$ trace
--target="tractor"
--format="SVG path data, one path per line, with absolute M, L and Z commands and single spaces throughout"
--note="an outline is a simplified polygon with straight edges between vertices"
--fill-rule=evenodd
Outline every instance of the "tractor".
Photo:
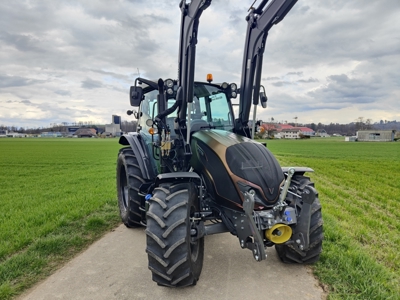
M 116 172 L 118 200 L 121 219 L 128 228 L 146 226 L 146 250 L 152 278 L 158 285 L 172 287 L 194 286 L 199 279 L 204 259 L 204 236 L 228 232 L 237 237 L 241 248 L 250 250 L 255 260 L 259 262 L 266 259 L 266 248 L 274 246 L 280 259 L 286 263 L 310 264 L 319 260 L 323 239 L 321 207 L 314 185 L 304 173 L 314 171 L 307 167 L 281 167 L 277 160 L 267 147 L 251 138 L 253 131 L 248 124 L 251 105 L 265 104 L 266 96 L 260 84 L 263 57 L 268 33 L 272 26 L 281 22 L 297 0 L 262 0 L 257 7 L 251 7 L 246 18 L 248 24 L 245 42 L 240 87 L 235 83 L 213 83 L 212 75 L 208 73 L 206 82 L 194 81 L 195 59 L 200 16 L 210 5 L 213 0 L 192 0 L 189 4 L 182 0 L 180 4 L 181 20 L 177 79 L 170 78 L 154 80 L 138 77 L 130 89 L 130 104 L 137 109 L 127 111 L 137 119 L 137 131 L 120 136 L 119 143 L 123 146 L 118 153 Z M 239 96 L 239 115 L 235 118 L 232 101 Z

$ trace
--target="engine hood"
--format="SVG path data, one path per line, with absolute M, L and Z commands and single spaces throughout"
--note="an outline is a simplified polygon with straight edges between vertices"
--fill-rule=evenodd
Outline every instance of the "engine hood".
M 236 197 L 243 201 L 243 192 L 252 190 L 256 192 L 256 202 L 261 205 L 273 205 L 279 199 L 280 187 L 284 181 L 284 176 L 281 167 L 271 152 L 265 146 L 251 139 L 230 132 L 219 130 L 202 130 L 193 134 L 192 139 L 192 146 L 194 157 L 192 160 L 195 169 L 201 169 L 207 173 L 214 185 L 216 192 L 221 196 L 228 198 L 234 197 L 232 191 L 226 191 L 230 188 L 227 176 L 234 187 Z M 225 178 L 223 182 L 222 184 L 221 178 Z

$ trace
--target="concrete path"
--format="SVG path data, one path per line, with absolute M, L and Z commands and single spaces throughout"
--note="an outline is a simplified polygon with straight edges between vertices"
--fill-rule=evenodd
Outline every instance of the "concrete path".
M 287 265 L 280 262 L 273 248 L 267 248 L 268 259 L 260 263 L 255 261 L 250 251 L 241 249 L 237 238 L 228 233 L 205 237 L 205 256 L 202 274 L 196 286 L 176 289 L 157 286 L 151 279 L 151 273 L 147 266 L 147 255 L 145 251 L 145 244 L 146 236 L 143 228 L 137 229 L 128 229 L 122 225 L 106 235 L 47 279 L 20 297 L 25 300 L 84 299 L 108 300 L 113 299 L 238 299 L 268 299 L 272 300 L 285 299 L 324 299 L 324 293 L 306 266 Z

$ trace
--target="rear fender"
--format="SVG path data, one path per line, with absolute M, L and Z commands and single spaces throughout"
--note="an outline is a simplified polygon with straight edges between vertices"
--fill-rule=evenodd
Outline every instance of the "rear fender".
M 157 170 L 154 162 L 152 158 L 148 152 L 148 148 L 145 144 L 141 136 L 137 133 L 128 133 L 130 134 L 125 134 L 119 138 L 119 144 L 126 146 L 130 145 L 135 156 L 137 157 L 138 163 L 142 173 L 142 178 L 148 180 L 153 180 L 157 175 Z

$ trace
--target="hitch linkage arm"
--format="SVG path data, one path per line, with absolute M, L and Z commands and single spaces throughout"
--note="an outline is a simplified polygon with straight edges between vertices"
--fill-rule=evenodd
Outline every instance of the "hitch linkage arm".
M 246 243 L 247 248 L 251 249 L 253 253 L 253 256 L 256 261 L 261 261 L 266 259 L 266 255 L 264 243 L 259 230 L 256 225 L 253 218 L 254 205 L 255 201 L 253 195 L 247 192 L 244 195 L 243 209 L 247 218 L 248 224 L 250 228 L 251 233 L 254 239 L 253 243 Z M 241 237 L 239 232 L 239 238 L 241 241 L 241 246 L 244 247 L 243 242 L 245 240 L 244 237 Z

